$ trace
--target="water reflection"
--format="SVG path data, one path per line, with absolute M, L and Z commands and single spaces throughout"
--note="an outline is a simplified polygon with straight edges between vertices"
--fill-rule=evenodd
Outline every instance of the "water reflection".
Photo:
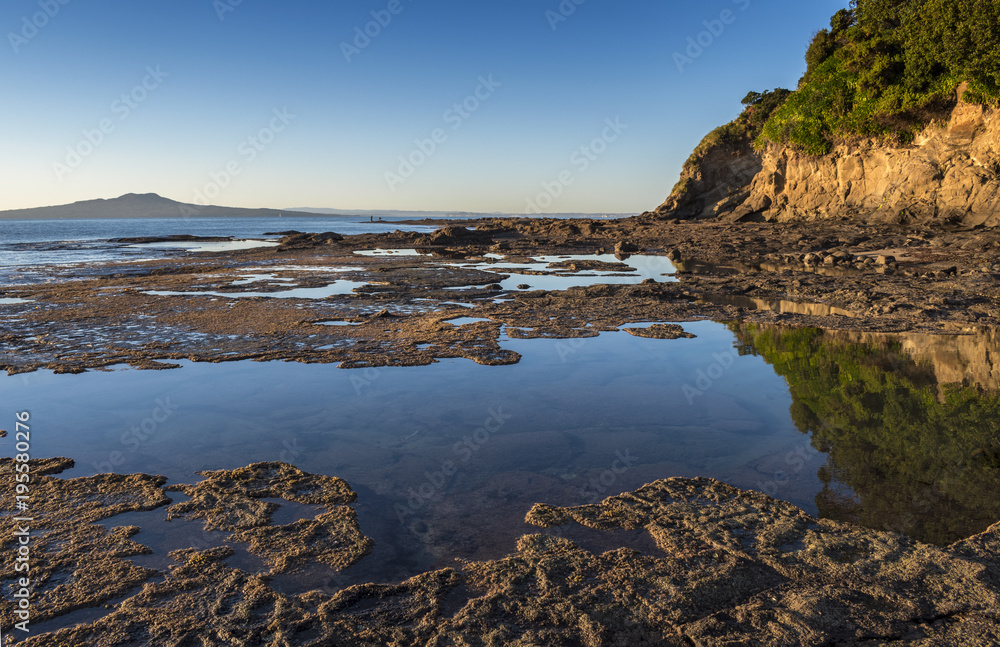
M 368 581 L 395 581 L 461 559 L 494 559 L 510 553 L 521 534 L 538 530 L 522 523 L 533 502 L 581 505 L 670 476 L 711 476 L 743 488 L 760 490 L 823 516 L 901 531 L 923 540 L 945 543 L 978 532 L 999 519 L 1000 453 L 996 421 L 1000 419 L 1000 373 L 993 363 L 1000 341 L 991 332 L 965 337 L 894 337 L 702 322 L 682 324 L 696 339 L 657 340 L 616 332 L 585 339 L 506 340 L 504 344 L 524 357 L 518 365 L 487 367 L 459 360 L 422 367 L 341 370 L 331 366 L 279 362 L 185 363 L 180 370 L 91 372 L 80 375 L 33 374 L 0 377 L 0 396 L 19 410 L 31 410 L 39 432 L 32 436 L 35 456 L 71 456 L 78 461 L 66 478 L 108 471 L 161 473 L 173 482 L 193 482 L 195 470 L 236 468 L 260 461 L 282 460 L 310 472 L 343 477 L 357 490 L 360 526 L 376 543 L 373 553 L 339 577 L 336 587 Z M 178 545 L 152 531 L 167 526 L 155 522 L 137 538 L 161 556 Z M 278 585 L 296 593 L 330 575 L 318 571 Z M 162 509 L 136 516 L 163 517 Z
M 800 432 L 811 434 L 813 447 L 830 455 L 819 475 L 824 485 L 815 500 L 821 516 L 904 533 L 919 540 L 944 545 L 982 531 L 1000 518 L 1000 398 L 1000 339 L 993 329 L 960 336 L 916 334 L 888 335 L 785 328 L 733 323 L 730 327 L 751 352 L 764 358 L 788 383 L 793 403 L 789 412 Z
M 348 572 L 357 582 L 398 580 L 437 566 L 452 565 L 454 558 L 495 559 L 512 551 L 519 536 L 538 529 L 523 524 L 524 515 L 536 501 L 568 506 L 589 503 L 670 476 L 713 476 L 746 488 L 765 489 L 815 512 L 812 501 L 821 484 L 815 475 L 824 461 L 789 421 L 787 386 L 760 358 L 735 353 L 733 333 L 718 323 L 683 324 L 697 339 L 650 340 L 619 332 L 586 339 L 510 340 L 504 344 L 524 356 L 518 365 L 487 367 L 461 360 L 420 367 L 341 370 L 331 366 L 279 362 L 187 363 L 179 370 L 91 372 L 80 375 L 31 374 L 0 379 L 3 399 L 31 411 L 40 431 L 32 446 L 38 456 L 67 455 L 78 462 L 67 478 L 105 471 L 158 473 L 176 482 L 192 482 L 196 470 L 238 468 L 257 461 L 283 460 L 310 472 L 340 476 L 356 488 L 361 527 L 377 543 L 373 553 Z M 789 456 L 804 459 L 796 471 L 788 469 Z M 160 553 L 177 545 L 152 545 Z
M 844 309 L 819 303 L 774 299 L 761 299 L 738 295 L 707 294 L 698 299 L 697 303 L 709 303 L 719 305 L 729 305 L 750 310 L 770 311 L 785 314 L 792 314 L 810 316 L 833 316 L 856 317 L 855 313 Z

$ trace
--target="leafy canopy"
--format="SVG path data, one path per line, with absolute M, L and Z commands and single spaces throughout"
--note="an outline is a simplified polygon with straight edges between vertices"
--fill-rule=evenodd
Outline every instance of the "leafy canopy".
M 965 101 L 984 103 L 1000 99 L 1000 3 L 995 0 L 852 0 L 850 9 L 842 9 L 833 16 L 829 28 L 816 33 L 806 53 L 807 70 L 797 89 L 770 117 L 756 143 L 761 146 L 769 142 L 788 144 L 809 154 L 826 154 L 835 143 L 858 137 L 874 137 L 901 144 L 906 143 L 933 118 L 944 113 L 954 103 L 955 91 L 962 81 L 968 82 Z

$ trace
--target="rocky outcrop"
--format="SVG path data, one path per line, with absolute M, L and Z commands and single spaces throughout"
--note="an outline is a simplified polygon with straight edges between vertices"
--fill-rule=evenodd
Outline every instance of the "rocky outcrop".
M 565 508 L 539 504 L 528 512 L 526 521 L 549 531 L 522 536 L 512 554 L 491 561 L 463 562 L 394 584 L 348 584 L 350 575 L 330 577 L 326 590 L 315 589 L 297 595 L 282 591 L 270 578 L 224 562 L 235 552 L 232 546 L 172 551 L 173 567 L 95 620 L 91 617 L 55 632 L 34 635 L 22 644 L 30 647 L 222 644 L 235 646 L 542 645 L 557 647 L 647 645 L 674 647 L 738 645 L 996 645 L 1000 634 L 1000 577 L 998 567 L 1000 525 L 947 547 L 928 546 L 899 535 L 811 517 L 791 504 L 705 478 L 671 478 L 589 505 Z M 641 552 L 629 547 L 594 553 L 559 535 L 579 526 L 612 538 L 635 530 L 649 539 Z M 226 473 L 227 495 L 243 489 L 260 496 L 260 469 L 209 473 L 217 485 Z M 87 569 L 104 556 L 96 552 L 82 556 L 78 569 Z M 256 473 L 246 489 L 241 485 L 248 470 Z M 268 463 L 270 472 L 296 469 Z M 133 474 L 132 480 L 160 478 Z M 297 478 L 318 478 L 299 472 Z
M 684 166 L 680 179 L 668 199 L 657 211 L 681 218 L 709 218 L 728 212 L 744 203 L 749 197 L 750 184 L 763 169 L 762 156 L 754 150 L 750 138 L 742 138 L 736 143 L 724 141 L 707 144 L 703 141 L 704 152 L 696 151 Z
M 1000 109 L 959 102 L 947 119 L 932 122 L 906 147 L 894 147 L 871 141 L 838 145 L 826 156 L 811 156 L 774 144 L 762 151 L 743 152 L 723 145 L 705 152 L 695 174 L 683 179 L 668 200 L 657 211 L 662 215 L 685 218 L 714 217 L 734 221 L 747 220 L 794 221 L 848 217 L 865 222 L 898 223 L 933 222 L 971 226 L 1000 224 Z M 749 170 L 760 166 L 751 179 L 739 185 Z

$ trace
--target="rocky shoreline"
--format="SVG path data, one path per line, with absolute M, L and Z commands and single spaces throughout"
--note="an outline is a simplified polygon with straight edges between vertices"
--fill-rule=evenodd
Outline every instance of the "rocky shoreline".
M 670 220 L 646 214 L 621 221 L 483 220 L 445 227 L 432 234 L 400 232 L 344 237 L 334 234 L 290 234 L 276 247 L 96 266 L 62 268 L 48 281 L 6 288 L 3 369 L 12 374 L 44 368 L 71 373 L 125 363 L 140 368 L 163 368 L 183 359 L 208 362 L 275 359 L 341 363 L 343 367 L 423 365 L 442 358 L 465 357 L 484 364 L 510 364 L 519 359 L 497 343 L 503 329 L 509 337 L 588 337 L 634 321 L 679 322 L 701 319 L 750 321 L 857 331 L 962 333 L 990 326 L 1000 314 L 1000 231 L 978 228 L 949 230 L 833 222 L 798 224 L 726 223 Z M 583 287 L 555 290 L 533 287 L 550 277 L 578 278 Z M 375 249 L 417 250 L 403 255 L 361 256 L 354 252 Z M 452 326 L 446 320 L 466 316 L 486 320 L 476 325 Z M 575 259 L 537 264 L 536 257 L 562 255 Z M 500 285 L 515 271 L 523 279 L 515 285 Z M 591 277 L 596 273 L 622 279 L 603 283 Z M 631 282 L 642 270 L 648 278 Z
M 355 495 L 341 479 L 308 474 L 282 463 L 255 464 L 238 470 L 214 472 L 198 485 L 165 488 L 162 477 L 139 475 L 59 479 L 58 473 L 73 465 L 69 458 L 33 462 L 38 489 L 47 493 L 36 523 L 51 529 L 40 559 L 42 598 L 35 603 L 45 620 L 74 610 L 107 605 L 102 617 L 27 639 L 25 646 L 84 644 L 102 647 L 211 641 L 229 645 L 488 645 L 511 644 L 576 645 L 782 645 L 995 644 L 1000 638 L 1000 523 L 981 534 L 942 548 L 919 544 L 903 536 L 810 517 L 793 505 L 705 478 L 661 480 L 593 505 L 559 508 L 536 504 L 525 520 L 545 530 L 576 524 L 604 532 L 643 529 L 656 545 L 643 553 L 626 546 L 596 555 L 551 531 L 525 535 L 509 557 L 485 562 L 466 562 L 394 584 L 361 584 L 332 593 L 315 590 L 299 595 L 282 594 L 270 586 L 273 576 L 317 559 L 341 570 L 363 558 L 371 546 L 350 507 Z M 94 523 L 134 510 L 159 508 L 170 503 L 165 490 L 182 490 L 193 499 L 167 507 L 168 515 L 204 519 L 207 530 L 239 531 L 230 537 L 216 536 L 214 546 L 171 552 L 174 565 L 163 575 L 132 565 L 126 557 L 150 551 L 128 538 L 139 530 L 132 525 L 107 530 Z M 277 526 L 271 521 L 269 497 L 322 505 L 317 517 Z M 263 559 L 270 569 L 252 573 L 225 563 L 240 545 Z M 3 458 L 0 473 L 11 475 L 14 462 Z M 4 558 L 4 578 L 13 576 L 13 562 Z M 12 527 L 3 529 L 5 545 L 14 539 Z M 67 563 L 74 563 L 72 577 L 61 579 Z M 128 573 L 107 586 L 109 573 Z M 81 515 L 81 496 L 90 502 Z
M 361 560 L 371 547 L 350 506 L 354 492 L 340 479 L 310 475 L 279 463 L 208 473 L 200 484 L 164 487 L 163 477 L 102 475 L 65 481 L 56 476 L 73 461 L 47 458 L 34 468 L 49 505 L 42 513 L 53 530 L 46 540 L 43 615 L 54 632 L 32 637 L 25 645 L 102 645 L 171 644 L 199 638 L 235 645 L 405 644 L 686 645 L 763 644 L 773 645 L 996 644 L 1000 637 L 1000 525 L 949 546 L 935 547 L 894 534 L 811 517 L 788 503 L 706 479 L 666 479 L 587 507 L 555 508 L 539 503 L 526 520 L 544 529 L 573 523 L 604 532 L 645 529 L 657 548 L 642 553 L 630 547 L 594 554 L 554 532 L 524 536 L 511 556 L 426 573 L 397 584 L 370 584 L 292 595 L 273 589 L 270 578 L 316 563 L 342 570 Z M 10 374 L 34 371 L 78 372 L 125 364 L 138 368 L 172 368 L 180 361 L 286 360 L 340 364 L 343 368 L 420 365 L 460 356 L 484 364 L 516 364 L 518 353 L 503 348 L 502 338 L 580 338 L 644 321 L 655 325 L 629 334 L 665 339 L 689 336 L 677 322 L 707 320 L 825 329 L 855 340 L 898 331 L 922 339 L 943 335 L 990 336 L 1000 309 L 1000 232 L 988 229 L 859 225 L 845 220 L 794 224 L 681 221 L 649 213 L 623 220 L 490 219 L 449 224 L 430 234 L 401 232 L 344 237 L 334 233 L 285 232 L 278 247 L 186 255 L 150 261 L 58 268 L 48 281 L 5 288 L 2 367 Z M 127 525 L 106 531 L 94 523 L 128 512 L 169 505 L 168 490 L 189 496 L 166 511 L 230 534 L 211 545 L 173 552 L 169 573 L 137 566 L 127 559 L 150 551 L 131 538 L 140 529 Z M 319 514 L 276 527 L 270 518 L 274 498 L 323 507 Z M 257 573 L 224 561 L 243 546 L 263 564 Z M 60 627 L 61 616 L 106 605 L 105 610 L 73 627 Z M 116 586 L 108 587 L 98 573 L 116 573 Z M 551 280 L 585 285 L 545 289 Z M 5 551 L 4 570 L 12 576 L 11 551 Z

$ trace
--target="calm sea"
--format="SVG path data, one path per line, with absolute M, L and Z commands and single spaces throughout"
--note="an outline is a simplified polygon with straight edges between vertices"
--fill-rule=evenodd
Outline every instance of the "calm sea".
M 344 235 L 387 232 L 397 229 L 412 231 L 432 231 L 434 227 L 399 224 L 407 218 L 386 216 L 382 221 L 369 222 L 368 217 L 336 216 L 287 218 L 98 219 L 0 220 L 0 283 L 8 284 L 29 280 L 32 268 L 42 265 L 106 262 L 117 260 L 139 260 L 169 253 L 169 248 L 138 247 L 119 243 L 110 243 L 108 239 L 183 234 L 202 236 L 232 236 L 236 239 L 258 239 L 273 240 L 278 237 L 264 235 L 270 232 L 293 230 L 312 232 L 334 231 Z

